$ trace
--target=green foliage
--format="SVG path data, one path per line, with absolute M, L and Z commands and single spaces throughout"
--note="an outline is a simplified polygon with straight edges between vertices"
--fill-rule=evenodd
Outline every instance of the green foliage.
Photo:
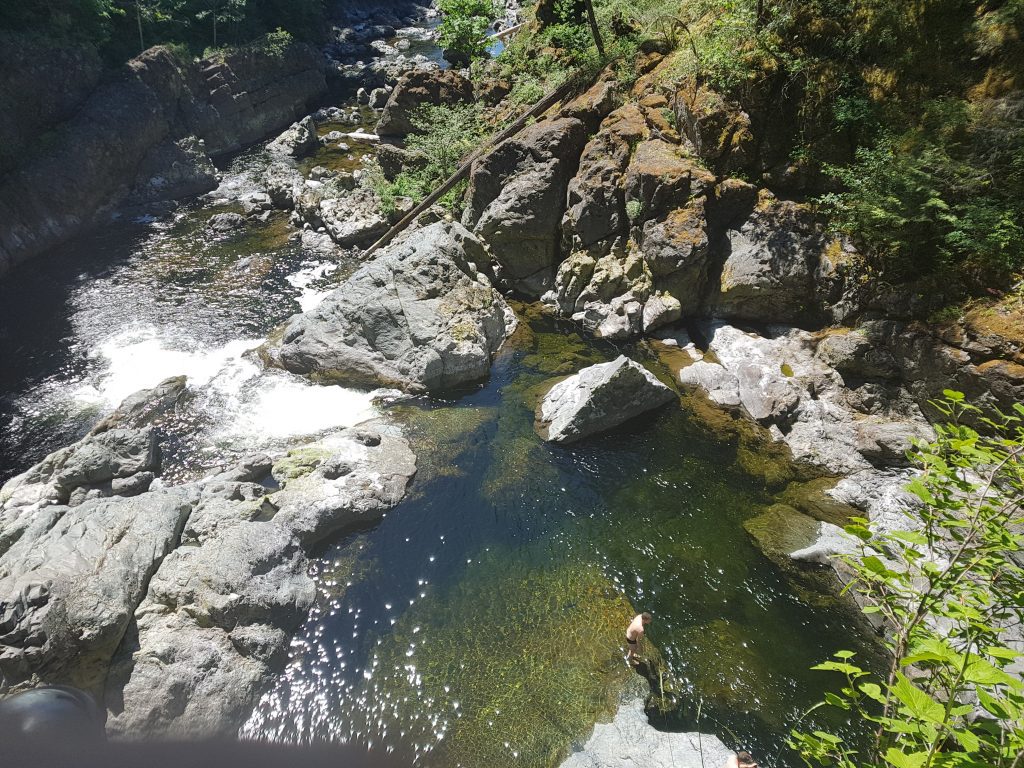
M 859 148 L 853 164 L 828 168 L 844 185 L 845 191 L 824 196 L 821 200 L 836 226 L 861 242 L 879 261 L 886 273 L 895 278 L 907 278 L 941 269 L 957 268 L 984 278 L 1006 279 L 1024 267 L 1024 103 L 1000 106 L 997 110 L 970 110 L 963 101 L 928 105 L 943 116 L 941 128 L 920 127 L 898 139 L 886 137 L 873 146 Z
M 47 2 L 0 2 L 0 29 L 39 32 L 44 33 L 58 40 L 69 40 L 102 43 L 109 37 L 112 17 L 120 12 L 114 0 L 51 0 Z
M 265 46 L 269 53 L 281 52 L 287 43 L 280 33 L 286 33 L 298 39 L 315 40 L 320 36 L 324 23 L 324 0 L 53 0 L 45 3 L 0 3 L 0 29 L 12 29 L 49 37 L 57 42 L 70 41 L 89 43 L 99 48 L 110 63 L 117 64 L 153 45 L 164 44 L 188 48 L 191 53 L 253 43 L 255 47 Z
M 1024 682 L 1009 669 L 1023 654 L 1009 645 L 1008 631 L 1024 620 L 1024 570 L 1019 566 L 1024 540 L 1018 521 L 1024 506 L 1024 406 L 1017 404 L 1013 415 L 987 415 L 966 402 L 962 393 L 946 390 L 945 399 L 933 404 L 950 421 L 936 428 L 936 441 L 918 446 L 913 460 L 922 473 L 907 486 L 920 502 L 914 529 L 874 531 L 866 520 L 855 521 L 846 530 L 860 542 L 856 553 L 842 558 L 854 575 L 848 588 L 860 596 L 865 611 L 884 620 L 892 666 L 881 677 L 857 665 L 852 652 L 842 651 L 815 668 L 841 674 L 846 683 L 817 707 L 834 707 L 875 731 L 871 747 L 857 749 L 835 733 L 793 731 L 790 743 L 810 766 L 926 768 L 933 766 L 1017 766 L 1024 751 Z M 963 424 L 966 416 L 984 432 Z
M 380 198 L 385 213 L 394 212 L 396 198 L 407 197 L 417 202 L 422 201 L 454 173 L 462 162 L 486 137 L 479 104 L 455 104 L 421 107 L 413 114 L 412 121 L 418 132 L 410 135 L 406 140 L 406 147 L 422 159 L 422 164 L 414 170 L 404 170 L 391 182 L 387 182 L 382 175 L 373 175 L 370 180 L 371 186 Z M 454 212 L 459 209 L 466 185 L 462 182 L 440 199 L 440 203 Z
M 488 44 L 486 37 L 489 25 L 497 18 L 497 11 L 492 0 L 439 0 L 438 7 L 443 15 L 443 20 L 439 28 L 439 41 L 442 48 L 455 54 L 469 64 L 475 59 L 487 57 Z

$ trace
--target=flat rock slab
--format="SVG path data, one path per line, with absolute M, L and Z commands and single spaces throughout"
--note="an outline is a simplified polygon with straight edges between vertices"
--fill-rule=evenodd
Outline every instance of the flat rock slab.
M 593 733 L 581 751 L 574 752 L 559 768 L 722 768 L 732 753 L 715 735 L 694 733 L 671 733 L 659 731 L 649 724 L 644 708 L 643 698 L 636 698 L 621 705 L 612 722 L 595 724 Z
M 666 404 L 675 398 L 676 394 L 642 366 L 623 355 L 614 361 L 593 365 L 554 385 L 537 407 L 535 425 L 538 434 L 546 441 L 568 443 L 617 426 L 641 414 Z

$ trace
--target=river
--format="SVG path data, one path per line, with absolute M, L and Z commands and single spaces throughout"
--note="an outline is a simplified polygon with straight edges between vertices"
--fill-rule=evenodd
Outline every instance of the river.
M 556 765 L 570 746 L 584 741 L 596 717 L 608 717 L 632 673 L 626 668 L 622 634 L 633 610 L 655 614 L 648 634 L 676 681 L 677 697 L 651 718 L 660 728 L 713 731 L 732 747 L 749 749 L 767 766 L 794 764 L 781 748 L 788 730 L 832 681 L 809 668 L 838 649 L 860 645 L 846 610 L 761 554 L 742 525 L 773 499 L 762 482 L 741 470 L 735 444 L 712 433 L 683 409 L 671 407 L 614 432 L 570 447 L 544 445 L 532 432 L 532 408 L 543 382 L 624 352 L 666 374 L 645 346 L 599 344 L 522 306 L 523 326 L 497 358 L 488 381 L 449 396 L 378 405 L 370 392 L 312 385 L 291 374 L 263 369 L 251 351 L 282 319 L 312 305 L 357 263 L 330 261 L 302 249 L 282 212 L 234 234 L 212 235 L 204 224 L 211 214 L 234 209 L 216 194 L 169 212 L 115 222 L 11 273 L 0 288 L 0 480 L 77 438 L 128 394 L 173 375 L 187 374 L 194 397 L 164 429 L 165 485 L 183 481 L 242 454 L 283 448 L 376 415 L 396 422 L 411 440 L 421 468 L 407 499 L 372 528 L 351 532 L 319 553 L 314 569 L 320 600 L 294 641 L 288 665 L 241 731 L 248 738 L 301 742 L 346 741 L 398 752 L 426 766 Z M 224 169 L 226 186 L 243 184 L 263 159 L 259 148 L 233 158 Z

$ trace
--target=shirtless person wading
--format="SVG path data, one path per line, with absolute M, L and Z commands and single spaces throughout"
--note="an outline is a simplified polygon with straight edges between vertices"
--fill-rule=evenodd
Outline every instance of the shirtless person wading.
M 638 642 L 643 637 L 645 630 L 645 626 L 651 622 L 652 618 L 651 613 L 646 612 L 636 615 L 627 628 L 626 633 L 627 647 L 628 649 L 626 657 L 627 661 L 631 661 L 637 657 Z

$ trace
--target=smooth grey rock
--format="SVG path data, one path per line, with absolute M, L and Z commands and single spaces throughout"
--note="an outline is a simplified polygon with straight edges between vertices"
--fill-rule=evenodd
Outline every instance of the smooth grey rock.
M 166 379 L 153 388 L 141 390 L 125 398 L 115 411 L 96 424 L 90 431 L 90 435 L 96 435 L 117 428 L 137 429 L 151 424 L 172 412 L 182 400 L 187 388 L 187 379 L 184 375 Z
M 795 322 L 819 315 L 812 276 L 827 245 L 821 227 L 807 208 L 791 202 L 776 200 L 768 195 L 740 226 L 727 232 L 728 254 L 722 269 L 718 296 L 712 302 L 715 315 L 722 318 L 754 320 L 760 322 Z
M 223 499 L 199 503 L 189 522 L 190 528 L 202 527 L 208 506 L 215 507 L 219 525 L 207 526 L 208 535 L 198 539 L 198 546 L 182 546 L 169 554 L 150 582 L 148 594 L 135 612 L 135 634 L 128 638 L 112 665 L 107 683 L 108 733 L 125 738 L 197 738 L 223 735 L 238 727 L 286 654 L 290 635 L 307 614 L 315 595 L 315 587 L 306 573 L 307 561 L 302 549 L 290 530 L 271 521 L 254 521 L 241 515 L 223 516 Z
M 596 724 L 592 734 L 581 750 L 573 753 L 562 763 L 560 768 L 722 768 L 732 753 L 717 736 L 693 732 L 673 733 L 659 731 L 649 724 L 644 708 L 644 698 L 635 698 L 621 704 L 612 722 Z
M 316 594 L 307 572 L 309 548 L 344 527 L 374 521 L 402 498 L 417 465 L 407 442 L 388 426 L 374 423 L 344 431 L 297 448 L 277 462 L 285 486 L 276 493 L 246 479 L 264 475 L 269 469 L 267 456 L 251 456 L 231 470 L 181 489 L 195 507 L 180 535 L 181 544 L 166 559 L 151 581 L 148 593 L 135 612 L 135 624 L 119 648 L 107 678 L 108 732 L 122 739 L 232 737 L 284 663 L 292 633 L 306 617 Z
M 31 518 L 17 539 L 0 558 L 0 691 L 22 683 L 67 683 L 93 691 L 102 685 L 108 663 L 123 636 L 154 572 L 175 544 L 191 508 L 179 493 L 156 491 L 138 497 L 89 500 L 75 508 L 57 507 L 21 511 Z
M 831 333 L 824 338 L 818 346 L 816 354 L 823 361 L 835 369 L 846 378 L 881 379 L 893 379 L 899 377 L 899 366 L 891 352 L 881 344 L 871 340 L 868 334 L 859 329 L 847 330 L 842 331 Z
M 681 369 L 678 375 L 681 385 L 702 389 L 714 403 L 731 408 L 738 408 L 786 442 L 796 460 L 806 462 L 839 476 L 869 470 L 872 466 L 906 463 L 904 453 L 910 446 L 910 438 L 931 439 L 932 430 L 915 404 L 900 396 L 869 414 L 857 410 L 841 376 L 816 354 L 817 336 L 801 330 L 782 326 L 769 327 L 767 336 L 747 333 L 718 320 L 700 325 L 712 356 Z
M 535 427 L 542 438 L 551 442 L 572 442 L 619 425 L 638 415 L 666 404 L 675 398 L 675 393 L 642 366 L 623 355 L 613 361 L 590 366 L 553 386 L 537 406 Z
M 212 215 L 207 223 L 207 228 L 215 232 L 230 232 L 244 227 L 246 223 L 245 217 L 240 214 L 232 212 L 225 212 Z
M 346 383 L 359 386 L 392 386 L 411 392 L 443 390 L 488 376 L 491 358 L 516 325 L 511 309 L 477 269 L 487 258 L 478 241 L 460 225 L 437 223 L 410 233 L 360 269 L 312 311 L 292 317 L 278 334 L 280 342 L 270 341 L 261 351 L 269 362 L 320 381 Z
M 72 445 L 54 452 L 24 473 L 8 481 L 0 490 L 0 527 L 8 510 L 35 503 L 67 503 L 75 489 L 85 486 L 94 486 L 141 472 L 155 471 L 159 469 L 160 457 L 156 433 L 151 427 L 137 430 L 113 429 L 97 435 L 91 435 Z
M 323 451 L 323 458 L 313 472 L 286 481 L 283 489 L 272 497 L 272 502 L 280 508 L 275 520 L 290 529 L 307 548 L 340 529 L 373 521 L 402 498 L 409 482 L 416 471 L 416 458 L 405 439 L 389 434 L 377 435 L 377 442 L 368 441 L 365 431 L 352 429 L 334 438 L 316 443 L 308 448 Z
M 275 139 L 267 145 L 266 150 L 272 154 L 289 156 L 298 159 L 313 153 L 320 145 L 316 124 L 310 115 L 300 121 L 293 124 Z
M 269 476 L 274 462 L 271 457 L 263 452 L 245 457 L 231 467 L 215 475 L 214 480 L 225 482 L 259 482 Z

